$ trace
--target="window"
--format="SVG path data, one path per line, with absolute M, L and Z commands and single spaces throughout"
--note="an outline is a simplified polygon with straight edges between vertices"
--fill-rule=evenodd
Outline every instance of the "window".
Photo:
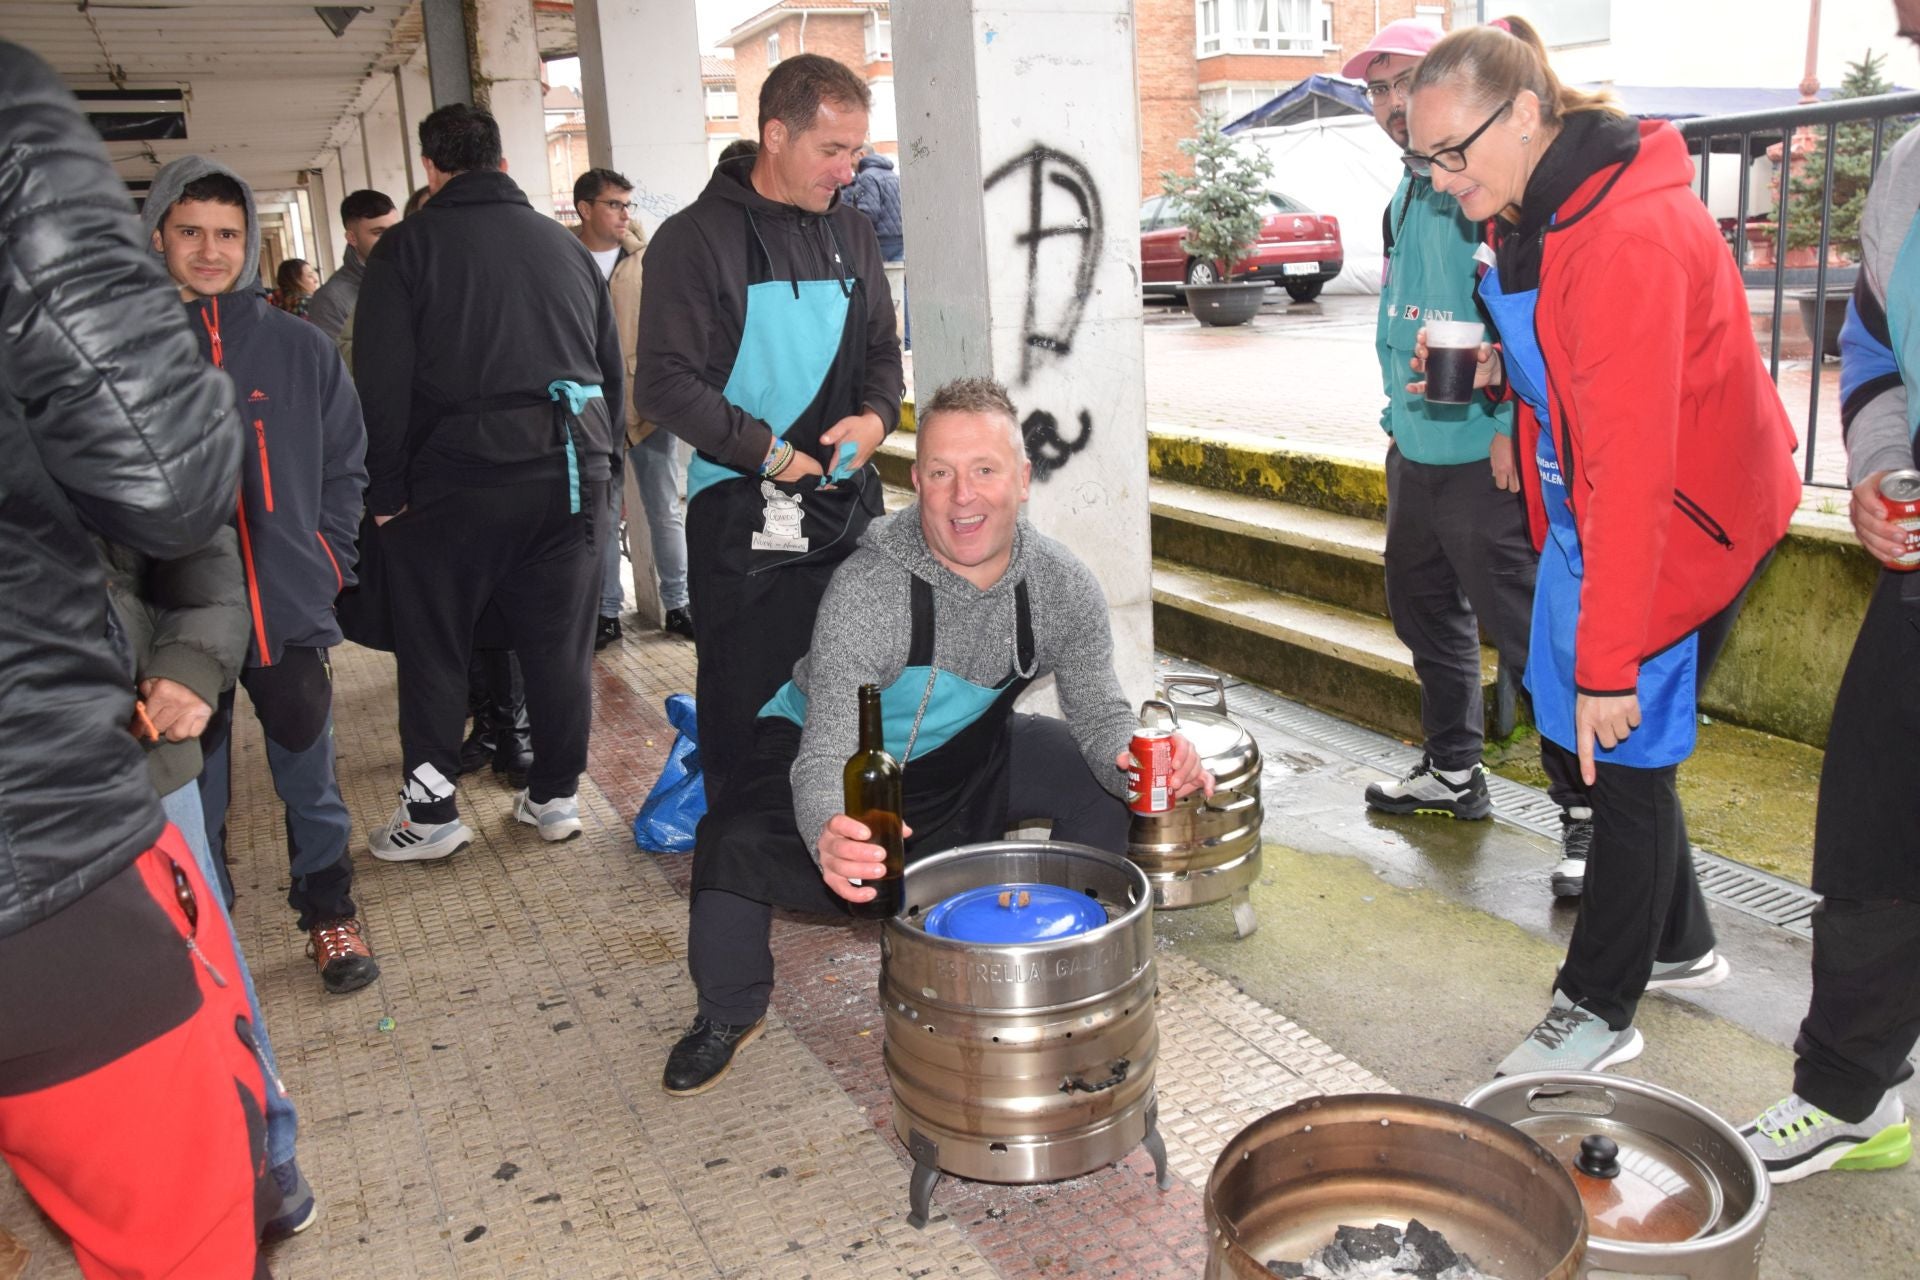
M 894 81 L 890 78 L 880 78 L 870 82 L 871 104 L 869 114 L 869 140 L 874 143 L 897 142 L 898 138 Z
M 1444 30 L 1447 7 L 1443 4 L 1416 4 L 1414 18 L 1438 30 Z
M 891 60 L 890 18 L 882 17 L 876 12 L 870 12 L 865 19 L 866 45 L 866 57 L 868 62 L 885 61 Z
M 777 31 L 768 34 L 766 41 L 766 61 L 769 68 L 775 65 L 780 61 L 779 35 Z
M 738 119 L 738 96 L 734 85 L 709 84 L 705 88 L 705 117 L 710 120 L 723 120 Z
M 1155 197 L 1142 204 L 1140 218 L 1140 231 L 1145 232 L 1153 230 L 1158 224 L 1162 210 L 1167 202 L 1167 197 Z
M 1323 50 L 1337 49 L 1333 29 L 1333 14 L 1331 0 L 1320 0 L 1319 9 L 1319 39 Z
M 1537 29 L 1543 42 L 1551 49 L 1610 42 L 1611 36 L 1611 0 L 1514 0 L 1503 0 L 1498 12 L 1523 17 Z
M 1203 87 L 1200 92 L 1200 108 L 1203 113 L 1220 115 L 1224 123 L 1230 123 L 1277 97 L 1291 87 L 1288 83 L 1262 82 L 1258 83 L 1232 83 Z
M 1321 0 L 1196 0 L 1196 23 L 1198 55 L 1240 52 L 1317 55 L 1322 42 Z

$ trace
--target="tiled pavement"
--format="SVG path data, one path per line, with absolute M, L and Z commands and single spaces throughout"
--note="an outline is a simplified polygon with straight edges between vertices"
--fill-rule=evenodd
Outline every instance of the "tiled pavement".
M 670 1100 L 657 1086 L 664 1053 L 690 1016 L 694 997 L 683 967 L 687 860 L 636 853 L 627 827 L 672 738 L 659 709 L 664 694 L 691 687 L 692 648 L 664 638 L 631 639 L 597 658 L 596 719 L 582 839 L 550 847 L 509 817 L 510 792 L 487 775 L 462 793 L 475 845 L 445 865 L 386 865 L 361 856 L 356 891 L 385 972 L 374 988 L 346 998 L 323 994 L 285 908 L 280 826 L 256 725 L 241 717 L 231 843 L 240 858 L 238 926 L 257 977 L 285 1079 L 302 1111 L 301 1159 L 323 1202 L 319 1224 L 272 1253 L 278 1277 L 650 1277 L 797 1280 L 864 1277 L 1195 1276 L 1206 1252 L 1199 1191 L 1221 1145 L 1249 1119 L 1314 1092 L 1383 1088 L 1385 1083 L 1162 943 L 1160 1113 L 1177 1185 L 1158 1193 L 1145 1154 L 1071 1181 L 1029 1188 L 942 1181 L 926 1231 L 905 1226 L 907 1158 L 893 1137 L 881 1054 L 875 929 L 781 921 L 775 934 L 781 981 L 770 1026 L 721 1088 L 698 1099 Z M 389 813 L 397 776 L 390 662 L 384 656 L 349 647 L 336 652 L 338 742 L 346 800 L 364 828 Z M 40 1280 L 77 1274 L 68 1253 L 0 1172 L 0 1226 L 33 1251 L 24 1275 Z

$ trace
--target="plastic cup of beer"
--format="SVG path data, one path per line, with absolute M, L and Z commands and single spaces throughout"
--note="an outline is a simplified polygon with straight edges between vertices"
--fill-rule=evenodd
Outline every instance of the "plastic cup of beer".
M 1484 339 L 1484 325 L 1478 322 L 1429 320 L 1425 325 L 1427 346 L 1425 400 L 1431 404 L 1463 405 L 1471 402 L 1478 363 L 1478 351 Z

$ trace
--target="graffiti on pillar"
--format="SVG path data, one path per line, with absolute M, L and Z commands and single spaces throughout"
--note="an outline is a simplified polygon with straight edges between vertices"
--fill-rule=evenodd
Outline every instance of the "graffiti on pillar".
M 1027 387 L 1043 365 L 1068 361 L 1092 294 L 1103 244 L 1104 226 L 1101 195 L 1088 167 L 1080 159 L 1054 147 L 1037 144 L 993 170 L 983 181 L 983 191 L 1024 180 L 1025 216 L 1013 238 L 1024 259 L 1026 281 L 1017 386 Z M 1059 414 L 1038 407 L 1027 414 L 1022 427 L 1035 479 L 1045 483 L 1091 442 L 1093 434 L 1093 414 L 1085 408 L 1077 412 L 1078 429 L 1069 436 L 1062 433 Z
M 1093 287 L 1103 231 L 1100 195 L 1089 171 L 1081 161 L 1056 149 L 1039 144 L 994 170 L 982 184 L 987 192 L 1008 178 L 1024 172 L 1027 182 L 1027 225 L 1015 238 L 1026 251 L 1027 277 L 1020 383 L 1027 383 L 1043 353 L 1067 357 Z M 1056 238 L 1064 238 L 1076 251 L 1069 256 L 1071 285 L 1062 297 L 1044 268 L 1062 265 L 1045 259 L 1045 251 Z M 1048 196 L 1053 191 L 1065 192 L 1074 216 L 1051 221 Z M 1043 300 L 1058 304 L 1043 308 Z
M 1045 482 L 1090 442 L 1092 435 L 1092 420 L 1090 411 L 1081 410 L 1078 416 L 1079 430 L 1070 441 L 1061 435 L 1055 415 L 1043 410 L 1033 410 L 1022 423 L 1022 430 L 1035 481 Z

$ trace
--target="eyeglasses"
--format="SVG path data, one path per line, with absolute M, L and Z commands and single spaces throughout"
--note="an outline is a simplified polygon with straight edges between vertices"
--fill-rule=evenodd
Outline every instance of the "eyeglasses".
M 634 202 L 626 200 L 601 199 L 591 201 L 590 203 L 601 205 L 613 210 L 623 210 L 630 214 L 634 211 L 636 206 Z
M 1513 107 L 1515 100 L 1509 99 L 1456 146 L 1444 148 L 1430 155 L 1407 152 L 1401 158 L 1408 169 L 1418 177 L 1429 177 L 1434 167 L 1450 173 L 1460 173 L 1466 166 L 1466 151 L 1480 136 Z
M 1363 91 L 1370 103 L 1377 104 L 1384 100 L 1396 97 L 1407 97 L 1410 90 L 1410 83 L 1415 71 L 1408 70 L 1391 82 L 1370 82 L 1365 85 Z

